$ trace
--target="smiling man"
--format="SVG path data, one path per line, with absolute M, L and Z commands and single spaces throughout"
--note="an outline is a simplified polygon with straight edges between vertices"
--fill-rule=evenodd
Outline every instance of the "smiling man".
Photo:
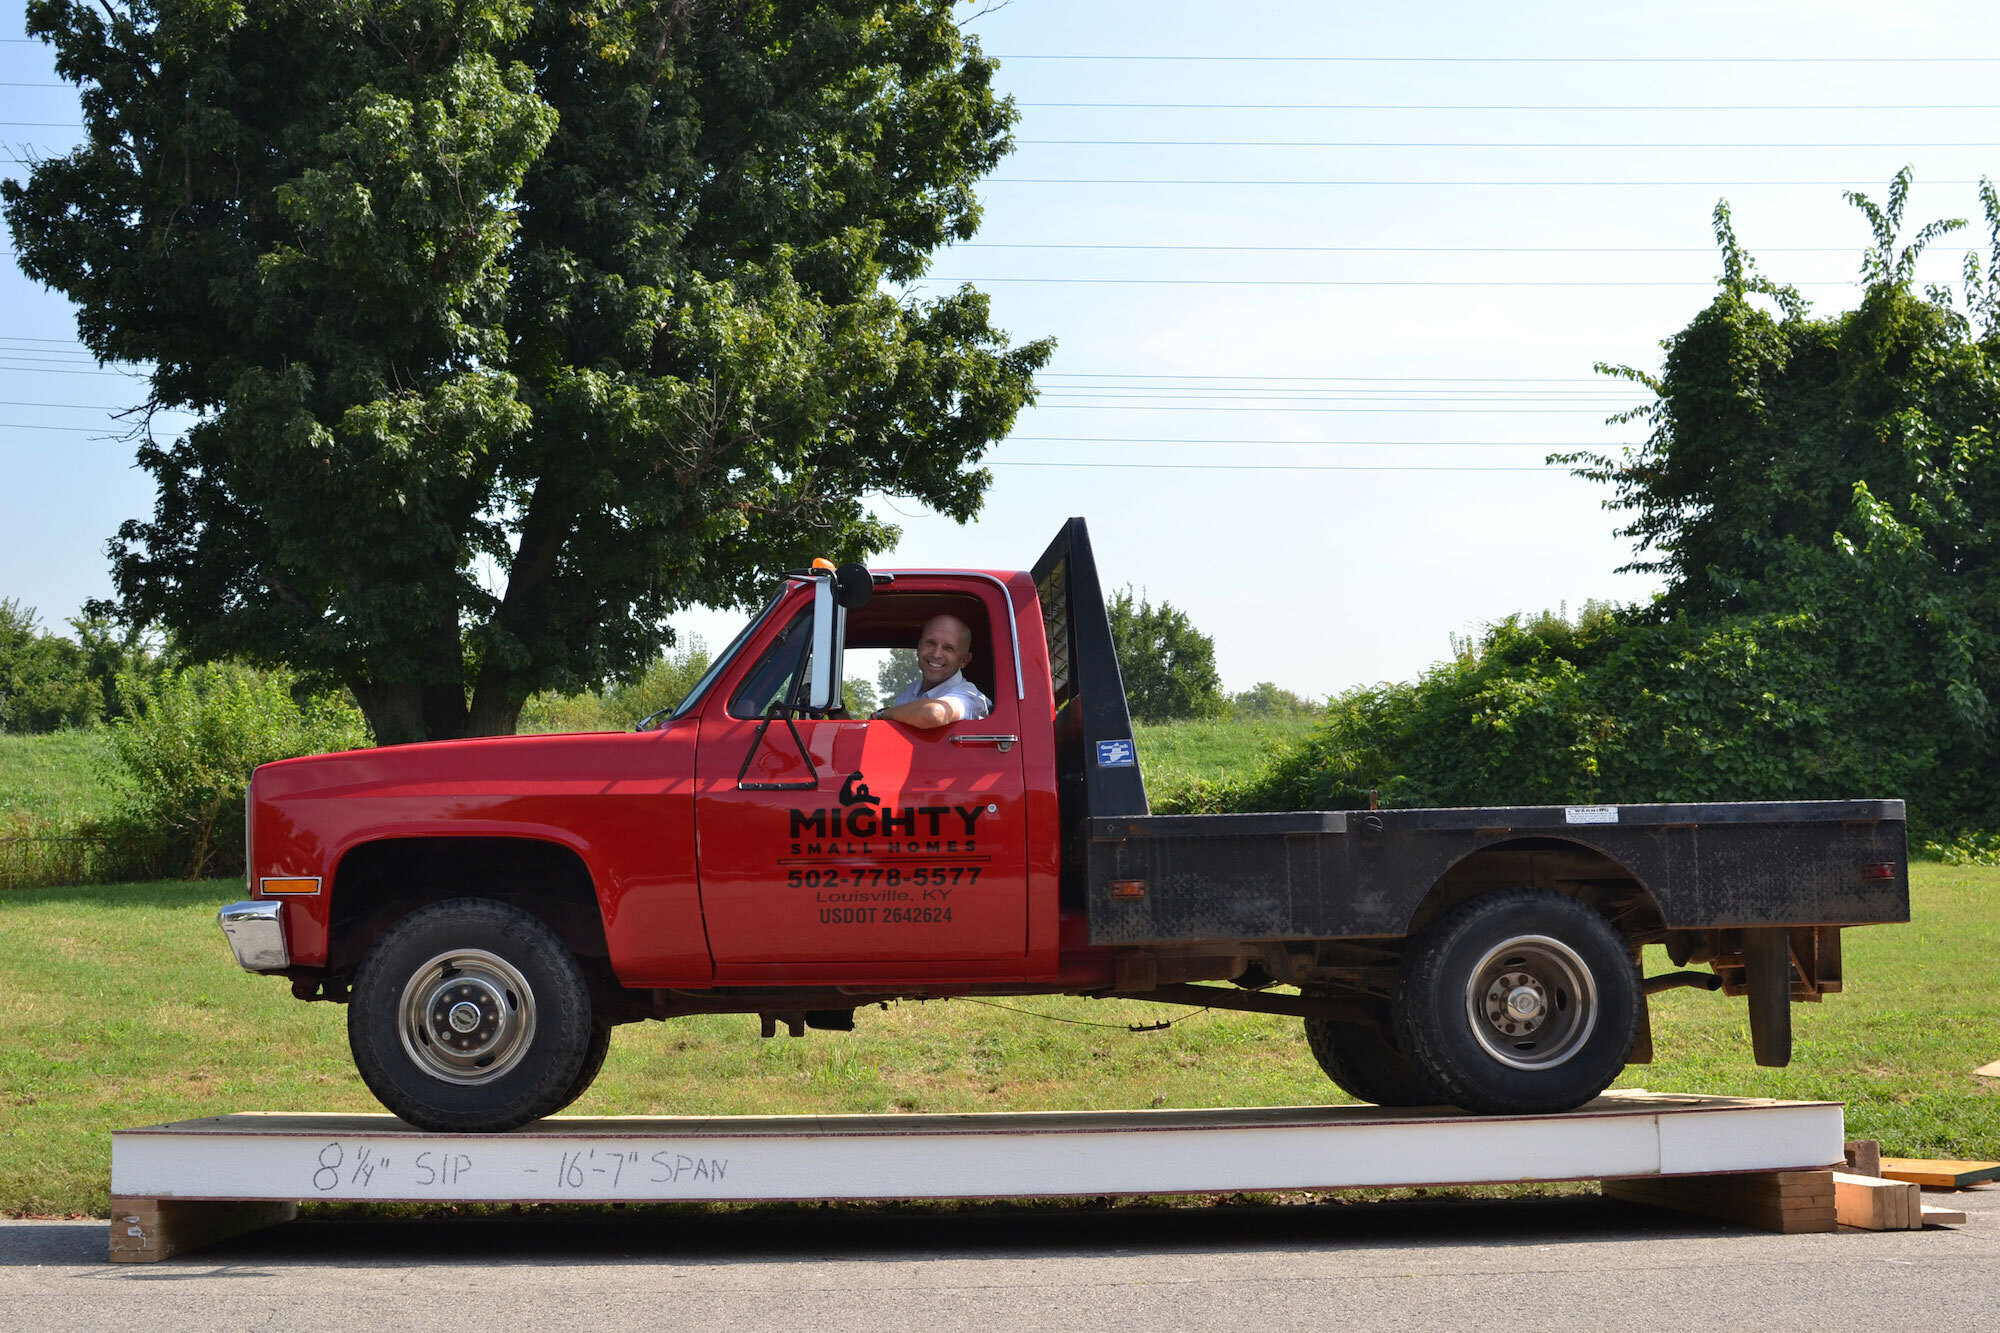
M 875 717 L 921 728 L 932 728 L 984 717 L 990 712 L 991 701 L 963 677 L 963 669 L 972 659 L 972 632 L 967 624 L 953 615 L 943 614 L 931 618 L 923 627 L 916 648 L 921 678 L 905 686 L 890 705 L 876 712 Z

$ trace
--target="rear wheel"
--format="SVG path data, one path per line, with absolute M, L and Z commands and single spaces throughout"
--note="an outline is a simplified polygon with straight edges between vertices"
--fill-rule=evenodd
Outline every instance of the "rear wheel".
M 1436 1080 L 1452 1104 L 1485 1114 L 1533 1114 L 1566 1111 L 1594 1098 L 1622 1072 L 1638 1033 L 1641 1010 L 1638 972 L 1623 940 L 1606 919 L 1584 904 L 1547 889 L 1519 888 L 1479 897 L 1450 911 L 1418 935 L 1406 954 L 1395 1005 L 1395 1034 L 1412 1063 Z
M 1445 1104 L 1449 1098 L 1435 1080 L 1408 1061 L 1394 1043 L 1386 1012 L 1369 1022 L 1310 1018 L 1304 1020 L 1306 1039 L 1317 1062 L 1332 1082 L 1358 1100 L 1386 1107 L 1413 1107 Z
M 545 922 L 518 907 L 487 900 L 456 899 L 421 908 L 390 927 L 367 955 L 355 976 L 348 1016 L 349 1042 L 360 1074 L 385 1107 L 419 1129 L 446 1132 L 502 1132 L 546 1116 L 580 1095 L 597 1069 L 587 1068 L 594 1038 L 588 988 L 573 956 Z

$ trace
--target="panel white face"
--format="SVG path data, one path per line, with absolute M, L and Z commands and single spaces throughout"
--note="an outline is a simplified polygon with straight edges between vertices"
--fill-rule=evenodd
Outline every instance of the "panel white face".
M 933 1117 L 859 1117 L 554 1119 L 509 1135 L 417 1134 L 388 1116 L 239 1116 L 113 1135 L 112 1194 L 126 1197 L 478 1201 L 998 1197 L 1355 1187 L 1606 1178 L 1730 1170 L 1814 1169 L 1840 1159 L 1843 1109 L 1836 1104 L 1716 1102 L 1615 1094 L 1565 1116 L 1503 1118 L 1387 1113 L 1368 1106 L 1282 1110 Z

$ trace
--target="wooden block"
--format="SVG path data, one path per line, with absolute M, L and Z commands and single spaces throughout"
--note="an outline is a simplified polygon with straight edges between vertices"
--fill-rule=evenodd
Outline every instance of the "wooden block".
M 1834 1172 L 1836 1214 L 1840 1224 L 1870 1230 L 1899 1230 L 1916 1229 L 1921 1226 L 1921 1190 L 1917 1185 L 1900 1181 Z
M 1960 1210 L 1925 1204 L 1921 1210 L 1922 1226 L 1958 1226 L 1967 1224 L 1967 1214 Z
M 298 1215 L 297 1202 L 230 1201 L 113 1198 L 108 1257 L 113 1262 L 155 1262 L 250 1231 L 292 1220 Z
M 1978 1183 L 2000 1179 L 2000 1162 L 1945 1159 L 1915 1159 L 1895 1157 L 1883 1157 L 1879 1174 L 1886 1178 L 1908 1182 L 1932 1188 L 1962 1188 Z
M 1831 1171 L 1786 1171 L 1686 1177 L 1646 1177 L 1606 1180 L 1601 1183 L 1605 1196 L 1736 1222 L 1786 1234 L 1830 1232 L 1836 1229 L 1835 1190 Z
M 1880 1176 L 1882 1159 L 1878 1140 L 1855 1140 L 1844 1143 L 1845 1161 L 1853 1174 L 1865 1176 Z

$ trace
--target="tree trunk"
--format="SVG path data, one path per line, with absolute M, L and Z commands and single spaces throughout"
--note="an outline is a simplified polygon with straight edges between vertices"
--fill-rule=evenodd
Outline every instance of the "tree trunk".
M 557 505 L 550 497 L 552 483 L 545 477 L 537 482 L 522 524 L 521 539 L 509 571 L 507 588 L 493 617 L 492 626 L 503 630 L 535 615 L 537 602 L 543 597 L 569 533 L 567 523 L 550 518 Z M 515 733 L 526 697 L 517 672 L 508 667 L 488 645 L 482 654 L 473 690 L 466 729 L 468 735 L 502 735 Z

